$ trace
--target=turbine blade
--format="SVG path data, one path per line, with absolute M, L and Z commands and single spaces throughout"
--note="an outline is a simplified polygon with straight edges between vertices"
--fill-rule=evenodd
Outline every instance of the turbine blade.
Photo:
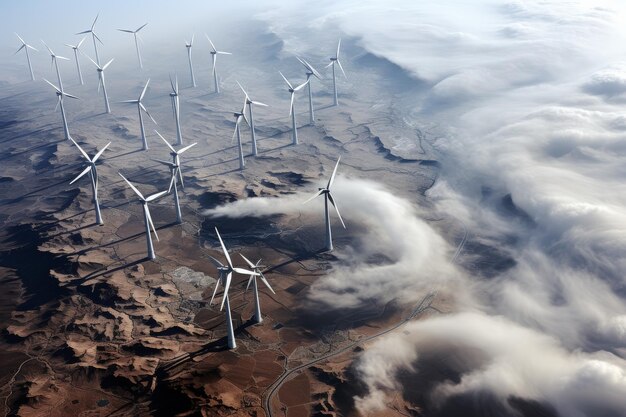
M 292 93 L 291 91 L 290 108 L 289 115 L 291 116 L 294 109 L 294 103 L 295 91 L 293 91 Z
M 220 284 L 221 279 L 219 277 L 216 281 L 215 288 L 209 304 L 212 305 L 214 299 Z M 213 259 L 215 258 L 209 257 Z
M 79 32 L 74 35 L 85 34 L 92 32 L 91 31 L 91 30 L 87 30 L 85 31 Z
M 341 44 L 341 37 L 338 42 L 336 53 L 335 57 L 338 59 L 339 57 L 340 48 Z
M 145 24 L 141 26 L 137 29 L 136 28 L 135 32 L 138 32 L 148 24 L 149 23 L 145 23 Z
M 112 59 L 105 64 L 102 68 L 102 70 L 106 70 L 107 67 L 113 62 L 115 58 Z
M 72 184 L 89 172 L 91 170 L 91 166 L 92 165 L 88 166 L 75 178 L 70 182 L 70 186 Z
M 303 202 L 302 204 L 305 204 L 314 199 L 320 195 L 325 191 L 322 189 L 317 192 L 312 196 Z
M 99 150 L 91 161 L 93 163 L 95 163 L 107 148 L 110 146 L 111 142 L 108 142 L 103 148 Z
M 172 90 L 175 93 L 177 93 L 170 73 L 169 77 Z
M 23 44 L 22 46 L 18 48 L 18 49 L 14 54 L 14 55 L 18 53 L 18 52 L 26 47 L 26 44 Z
M 270 291 L 274 294 L 276 294 L 275 292 L 265 277 L 261 272 L 260 274 L 260 278 L 262 281 Z
M 219 54 L 232 55 L 232 53 L 223 51 L 217 51 L 217 54 Z
M 16 33 L 15 34 L 18 38 L 24 45 L 26 44 L 24 40 Z
M 72 137 L 69 138 L 72 142 L 78 149 L 83 156 L 83 157 L 89 161 L 91 161 L 91 160 L 88 155 L 77 142 L 76 143 Z
M 25 45 L 26 47 L 38 52 L 39 50 L 30 45 L 27 44 Z
M 143 206 L 147 216 L 149 224 L 149 226 L 152 230 L 158 242 L 159 241 L 160 241 L 156 230 L 152 219 L 148 205 L 144 203 L 144 205 Z
M 151 79 L 148 79 L 143 89 L 141 94 L 140 95 L 138 100 L 141 101 L 143 98 L 145 94 L 149 84 L 150 80 Z
M 346 73 L 345 72 L 342 66 L 340 61 L 338 60 L 336 61 L 339 66 L 339 67 L 341 70 L 345 78 L 347 79 Z
M 155 200 L 168 193 L 166 192 L 168 191 L 162 191 L 150 195 L 146 198 L 145 202 L 150 202 Z
M 86 54 L 83 53 L 83 55 L 85 55 L 97 68 L 101 69 L 101 67 L 92 59 Z
M 293 86 L 291 84 L 282 73 L 282 72 L 279 71 L 279 72 L 281 76 L 284 80 L 290 89 L 293 89 Z
M 46 79 L 44 78 L 43 80 L 50 85 L 58 92 L 60 93 L 62 91 L 58 88 L 52 83 Z
M 198 144 L 196 143 L 198 142 L 191 144 L 177 151 L 177 152 L 179 155 L 183 153 Z
M 63 92 L 62 95 L 73 99 L 80 99 L 76 96 L 72 95 L 68 93 Z
M 234 266 L 233 271 L 243 275 L 259 276 L 260 274 L 256 272 L 252 271 L 242 268 L 235 267 Z
M 97 35 L 94 31 L 91 31 L 92 35 L 100 42 L 100 44 L 104 45 L 100 38 Z
M 251 275 L 248 280 L 245 291 L 248 291 L 249 288 L 251 283 L 254 278 L 255 277 Z
M 118 29 L 116 30 L 128 33 L 135 33 L 131 30 L 122 29 Z
M 210 255 L 208 255 L 209 258 L 216 267 L 225 267 L 225 265 L 223 264 L 218 260 Z
M 192 34 L 192 37 L 190 42 L 190 46 L 194 45 L 193 44 L 194 38 L 195 38 L 195 34 Z
M 93 30 L 97 21 L 98 17 L 99 17 L 99 13 L 98 13 L 91 26 L 91 30 Z
M 118 173 L 130 187 L 141 199 L 141 200 L 145 200 L 145 199 L 139 190 L 128 180 L 119 172 Z
M 182 173 L 182 168 L 181 170 L 180 164 L 177 168 L 177 172 L 179 176 L 181 183 L 182 188 L 184 189 L 184 181 Z
M 84 36 L 76 46 L 76 49 L 80 48 L 80 46 L 81 46 L 85 39 L 85 38 Z
M 264 107 L 268 107 L 270 106 L 266 104 L 261 102 L 255 101 L 251 101 L 251 105 L 252 104 Z
M 327 68 L 331 67 L 334 63 L 336 61 L 332 61 L 327 65 L 324 67 Z
M 143 104 L 144 103 L 139 102 L 139 105 L 141 108 L 148 116 L 154 123 L 158 125 L 158 124 L 148 111 Z
M 294 87 L 294 91 L 298 91 L 305 87 L 309 82 L 310 80 L 308 79 L 307 81 L 300 85 L 295 88 Z
M 216 58 L 217 60 L 216 54 L 212 54 L 212 74 L 215 74 L 216 68 Z
M 250 267 L 251 268 L 255 268 L 255 265 L 246 257 L 242 254 L 240 252 L 240 255 L 244 260 Z
M 61 102 L 62 98 L 62 96 L 60 95 L 58 95 L 57 104 L 55 106 L 54 111 L 56 112 Z
M 237 80 L 236 82 L 244 94 L 247 100 L 248 97 L 248 94 L 247 93 L 240 83 Z
M 227 296 L 228 296 L 228 290 L 229 290 L 232 278 L 232 272 L 229 272 L 226 277 L 224 288 L 224 295 L 222 299 L 222 303 L 220 308 L 220 312 L 222 310 Z
M 135 99 L 131 100 L 126 100 L 118 102 L 120 103 L 126 103 L 133 104 L 137 104 L 139 101 Z
M 330 190 L 331 185 L 332 187 L 337 170 L 340 160 L 341 157 L 339 157 L 333 170 L 333 172 L 329 180 L 326 188 Z
M 336 212 L 345 230 L 346 227 L 338 208 L 331 193 L 329 191 L 328 196 L 329 200 L 335 209 Z
M 170 161 L 166 161 L 158 159 L 151 159 L 154 161 L 162 164 L 167 166 L 171 168 L 175 168 L 177 166 L 171 162 Z
M 215 229 L 215 230 L 218 237 L 224 254 L 227 260 L 229 266 L 232 268 L 232 261 L 228 252 L 221 237 L 217 228 L 216 226 Z
M 176 151 L 162 135 L 155 129 L 155 133 L 160 137 L 170 150 L 174 153 L 176 153 Z
M 213 51 L 216 52 L 217 52 L 217 48 L 216 50 L 215 46 L 211 40 L 208 36 L 209 35 L 205 33 L 205 35 L 210 44 Z
M 168 193 L 170 193 L 173 187 L 176 180 L 177 170 L 177 168 L 173 165 L 175 164 L 171 164 L 171 177 L 168 189 Z

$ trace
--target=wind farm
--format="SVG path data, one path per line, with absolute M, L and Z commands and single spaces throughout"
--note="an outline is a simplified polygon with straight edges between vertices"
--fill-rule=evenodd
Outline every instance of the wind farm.
M 63 25 L 46 24 L 31 15 L 9 23 L 5 62 L 0 63 L 0 308 L 2 319 L 0 405 L 6 415 L 99 416 L 430 416 L 558 417 L 565 397 L 582 417 L 587 409 L 609 416 L 619 402 L 611 372 L 622 369 L 618 340 L 622 299 L 594 274 L 598 267 L 579 253 L 588 281 L 577 279 L 578 269 L 551 265 L 579 247 L 586 254 L 588 234 L 568 241 L 605 211 L 565 199 L 567 218 L 548 227 L 536 213 L 552 217 L 554 208 L 534 193 L 540 188 L 509 162 L 533 161 L 527 153 L 509 153 L 486 164 L 485 159 L 537 136 L 530 156 L 545 152 L 552 168 L 576 162 L 580 191 L 600 161 L 617 162 L 621 124 L 620 96 L 607 94 L 605 83 L 618 84 L 615 65 L 596 76 L 582 60 L 587 79 L 551 86 L 560 67 L 543 68 L 553 78 L 537 85 L 529 75 L 502 84 L 495 78 L 515 67 L 530 72 L 527 44 L 535 32 L 522 24 L 489 26 L 488 34 L 463 26 L 438 30 L 451 16 L 433 23 L 427 12 L 407 23 L 403 18 L 416 10 L 341 2 L 314 7 L 297 3 L 279 6 L 222 4 L 97 4 L 79 8 L 42 6 L 51 22 L 66 14 Z M 578 315 L 582 300 L 570 298 L 580 287 L 604 296 L 604 303 L 588 302 L 594 314 Z M 539 110 L 538 101 L 558 90 L 571 98 Z M 525 22 L 535 16 L 512 7 L 496 11 Z M 75 55 L 68 64 L 54 52 L 64 43 Z M 37 53 L 24 41 L 42 37 L 46 53 Z M 560 280 L 530 274 L 546 264 Z M 573 404 L 597 395 L 602 407 Z M 536 164 L 535 176 L 561 173 Z M 546 124 L 559 119 L 546 140 L 541 136 Z M 516 108 L 506 107 L 529 94 L 533 99 Z M 475 131 L 476 119 L 494 129 Z M 596 131 L 584 133 L 581 126 L 591 121 Z M 382 31 L 377 21 L 395 17 Z M 554 241 L 539 228 L 560 234 Z M 595 331 L 576 333 L 591 322 Z M 550 280 L 548 293 L 535 290 Z M 479 163 L 489 169 L 469 173 Z M 566 224 L 582 217 L 577 229 Z M 483 45 L 481 36 L 498 36 Z

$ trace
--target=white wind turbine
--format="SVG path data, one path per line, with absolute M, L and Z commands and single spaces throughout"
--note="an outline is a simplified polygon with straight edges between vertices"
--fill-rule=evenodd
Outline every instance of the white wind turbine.
M 83 42 L 84 42 L 85 38 L 83 37 L 77 45 L 65 44 L 67 46 L 73 49 L 74 54 L 80 83 L 82 85 L 84 85 L 84 81 L 82 75 L 78 53 L 78 51 Z
M 92 37 L 95 53 L 96 61 L 99 65 L 100 63 L 98 51 L 96 40 L 103 44 L 99 37 L 96 34 L 94 30 L 96 22 L 98 18 L 99 14 L 98 14 L 94 20 L 90 28 L 90 29 L 77 33 L 75 34 L 77 35 L 90 33 Z
M 255 312 L 254 319 L 256 323 L 261 323 L 263 320 L 261 313 L 258 288 L 257 281 L 257 275 L 251 275 L 248 281 L 247 285 L 246 290 L 248 289 L 251 283 L 253 283 L 253 287 L 255 303 Z M 262 281 L 267 288 L 274 294 L 276 294 L 265 277 L 261 271 L 262 267 L 260 258 L 255 265 L 247 258 L 242 254 L 240 255 L 254 272 L 258 273 L 258 276 Z
M 87 167 L 74 179 L 70 183 L 70 185 L 88 173 L 90 173 L 93 195 L 93 200 L 95 208 L 97 224 L 101 225 L 103 224 L 98 197 L 98 175 L 96 167 L 96 162 L 111 143 L 111 141 L 96 153 L 93 158 L 90 158 L 86 152 L 70 137 L 70 139 L 78 149 L 87 162 Z
M 57 103 L 55 107 L 55 111 L 60 106 L 65 137 L 66 139 L 70 139 L 70 135 L 67 122 L 64 105 L 64 97 L 69 97 L 75 99 L 79 99 L 76 96 L 66 93 L 47 80 L 45 79 L 43 80 L 53 87 L 56 91 L 57 99 Z
M 249 114 L 249 122 L 251 134 L 252 148 L 252 154 L 257 157 L 258 151 L 255 130 L 253 112 L 252 105 L 260 106 L 264 107 L 268 107 L 268 105 L 261 102 L 251 100 L 246 92 L 239 82 L 237 83 L 245 95 L 245 102 L 248 106 Z M 243 111 L 245 114 L 245 104 Z
M 338 65 L 345 78 L 347 77 L 339 59 L 339 54 L 341 43 L 341 39 L 339 39 L 335 56 L 330 58 L 331 63 L 327 65 L 326 68 L 332 66 L 333 81 L 334 99 L 334 105 L 337 106 L 338 104 L 337 92 L 336 79 L 336 71 L 335 66 Z
M 60 90 L 63 91 L 62 79 L 61 78 L 58 63 L 58 59 L 64 60 L 68 60 L 69 62 L 69 58 L 64 57 L 56 55 L 47 45 L 43 40 L 41 41 L 48 50 L 51 56 L 52 61 L 51 62 L 55 67 L 58 81 Z
M 319 191 L 313 196 L 305 201 L 304 204 L 323 194 L 325 202 L 325 214 L 326 236 L 326 251 L 332 251 L 333 249 L 332 238 L 328 203 L 330 202 L 335 209 L 343 227 L 346 228 L 345 224 L 341 216 L 335 201 L 330 191 L 330 189 L 334 181 L 340 159 L 339 157 L 335 166 L 332 174 L 325 188 L 319 188 Z
M 228 333 L 228 347 L 232 349 L 236 348 L 236 343 L 235 339 L 228 293 L 231 283 L 233 271 L 234 272 L 245 275 L 255 276 L 260 274 L 256 272 L 233 266 L 230 256 L 216 226 L 215 230 L 220 242 L 222 250 L 227 261 L 227 265 L 222 264 L 220 261 L 210 256 L 209 257 L 219 271 L 219 277 L 212 296 L 210 302 L 211 305 L 220 284 L 224 287 L 224 291 L 220 311 L 222 310 L 225 303 L 226 307 L 226 317 Z
M 143 110 L 155 124 L 157 124 L 145 107 L 142 102 L 142 100 L 145 94 L 150 81 L 150 79 L 148 79 L 141 93 L 137 99 L 133 100 L 128 100 L 122 101 L 122 103 L 137 104 L 140 125 L 140 129 L 142 141 L 142 150 L 147 150 L 148 146 L 146 137 L 145 132 L 142 111 Z
M 214 82 L 215 93 L 219 94 L 220 90 L 219 89 L 218 75 L 217 74 L 216 65 L 217 55 L 221 54 L 226 55 L 232 55 L 232 53 L 223 51 L 218 51 L 209 37 L 205 34 L 210 44 L 211 48 L 210 52 L 212 56 L 212 71 Z
M 182 134 L 181 130 L 180 121 L 180 109 L 179 88 L 177 76 L 175 76 L 175 81 L 173 81 L 170 75 L 170 81 L 172 89 L 172 92 L 170 93 L 172 108 L 176 126 L 177 144 L 179 146 L 183 144 Z
M 140 50 L 138 42 L 139 37 L 138 32 L 148 24 L 148 22 L 137 29 L 133 31 L 133 30 L 118 29 L 118 31 L 120 31 L 133 34 L 136 48 L 137 55 L 140 67 L 141 68 L 143 68 L 142 60 L 140 52 Z
M 179 177 L 181 185 L 184 190 L 184 182 L 181 168 L 180 155 L 196 145 L 198 144 L 196 143 L 191 144 L 182 148 L 177 151 L 173 147 L 156 129 L 155 132 L 165 143 L 170 150 L 170 154 L 172 157 L 172 162 L 155 159 L 153 160 L 169 167 L 171 174 L 171 178 L 168 192 L 171 192 L 173 186 L 174 191 L 174 197 L 176 213 L 176 220 L 178 224 L 182 223 L 182 213 L 180 207 L 177 184 Z
M 245 100 L 242 109 L 240 112 L 234 112 L 233 115 L 235 119 L 235 128 L 231 142 L 236 136 L 237 140 L 239 156 L 240 170 L 243 170 L 245 167 L 245 161 L 244 157 L 241 136 L 240 123 L 243 118 L 249 125 L 249 123 L 245 115 L 245 110 L 246 102 Z
M 99 77 L 98 92 L 100 91 L 100 87 L 102 87 L 106 114 L 111 112 L 107 93 L 106 88 L 104 72 L 109 65 L 113 62 L 114 58 L 109 61 L 104 66 L 100 67 L 100 65 L 87 56 L 88 59 L 96 66 Z
M 158 241 L 159 239 L 151 217 L 149 208 L 148 203 L 155 200 L 163 195 L 167 194 L 167 191 L 163 191 L 152 194 L 146 197 L 144 197 L 138 189 L 131 183 L 120 173 L 118 173 L 130 187 L 137 195 L 142 203 L 146 233 L 148 257 L 150 259 L 155 259 L 156 257 L 154 250 L 153 245 L 151 234 L 151 229 Z
M 296 57 L 301 64 L 305 67 L 308 84 L 309 111 L 310 121 L 311 126 L 315 123 L 314 114 L 313 102 L 312 97 L 312 88 L 311 84 L 310 79 L 313 76 L 321 80 L 322 78 L 321 74 L 309 63 L 304 59 Z
M 290 110 L 289 114 L 292 120 L 292 144 L 297 145 L 298 143 L 297 131 L 295 109 L 295 93 L 305 87 L 309 82 L 309 80 L 302 84 L 301 84 L 294 88 L 291 83 L 287 80 L 283 74 L 279 71 L 280 74 L 284 80 L 288 87 L 288 91 L 290 92 Z
M 14 54 L 14 55 L 18 53 L 18 52 L 24 48 L 27 59 L 31 80 L 35 80 L 34 74 L 29 54 L 28 49 L 31 49 L 35 51 L 39 51 L 38 50 L 30 45 L 28 45 L 16 32 L 16 35 L 22 44 Z
M 192 35 L 190 42 L 185 41 L 185 45 L 187 49 L 188 55 L 188 59 L 190 71 L 191 80 L 193 88 L 194 87 L 196 87 L 196 82 L 194 74 L 193 66 L 192 61 L 192 52 L 191 48 L 192 48 L 195 35 Z

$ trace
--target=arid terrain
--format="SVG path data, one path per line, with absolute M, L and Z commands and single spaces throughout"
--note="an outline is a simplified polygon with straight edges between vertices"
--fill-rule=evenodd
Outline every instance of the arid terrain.
M 462 225 L 431 211 L 424 193 L 437 179 L 438 167 L 432 145 L 437 138 L 436 127 L 425 125 L 418 129 L 403 122 L 403 111 L 396 105 L 384 79 L 396 69 L 353 47 L 345 59 L 349 80 L 340 79 L 340 107 L 332 107 L 330 78 L 313 81 L 316 123 L 309 126 L 306 94 L 298 94 L 296 105 L 301 144 L 291 146 L 287 93 L 275 67 L 300 80 L 304 75 L 295 58 L 286 58 L 239 77 L 254 98 L 271 105 L 255 113 L 260 153 L 258 157 L 250 156 L 249 129 L 243 125 L 246 170 L 238 170 L 237 149 L 230 139 L 234 126 L 232 112 L 240 109 L 243 98 L 233 75 L 224 75 L 221 95 L 210 94 L 208 66 L 198 65 L 199 86 L 193 90 L 181 74 L 181 114 L 184 142 L 199 144 L 182 156 L 185 187 L 181 192 L 184 224 L 176 225 L 172 195 L 166 195 L 150 205 L 159 239 L 155 241 L 156 261 L 147 260 L 141 205 L 117 173 L 121 172 L 145 194 L 167 189 L 169 172 L 151 158 L 168 159 L 168 150 L 152 130 L 156 128 L 171 142 L 175 141 L 167 72 L 153 71 L 145 105 L 160 125 L 145 119 L 150 150 L 141 152 L 136 108 L 116 102 L 138 96 L 147 74 L 112 72 L 108 79 L 113 111 L 105 115 L 92 68 L 86 74 L 88 86 L 77 86 L 69 65 L 64 70 L 67 90 L 82 100 L 66 103 L 71 135 L 91 155 L 111 141 L 98 164 L 103 225 L 96 226 L 88 177 L 68 185 L 84 166 L 77 148 L 64 139 L 53 91 L 42 82 L 4 82 L 0 87 L 0 218 L 1 316 L 3 321 L 0 394 L 5 415 L 34 416 L 222 416 L 334 416 L 355 414 L 353 397 L 365 389 L 354 380 L 352 363 L 369 341 L 409 321 L 452 309 L 451 301 L 432 289 L 410 303 L 372 300 L 365 308 L 326 310 L 306 298 L 309 287 L 343 261 L 342 252 L 354 246 L 365 225 L 351 219 L 350 211 L 342 210 L 347 229 L 333 216 L 335 252 L 324 253 L 323 206 L 295 215 L 250 216 L 237 219 L 204 215 L 205 211 L 232 201 L 262 197 L 301 195 L 303 200 L 328 178 L 339 155 L 339 176 L 379 181 L 429 214 L 427 220 L 447 236 L 456 262 L 467 237 Z M 230 294 L 238 348 L 227 350 L 225 314 L 209 302 L 218 274 L 207 255 L 223 259 L 213 228 L 218 226 L 236 264 L 243 265 L 239 252 L 255 261 L 261 258 L 276 295 L 260 286 L 264 323 L 252 324 L 253 299 L 243 276 L 236 276 Z M 384 415 L 420 415 L 418 410 L 398 396 Z M 271 49 L 273 40 L 268 36 L 265 47 Z M 335 196 L 342 208 L 342 195 Z

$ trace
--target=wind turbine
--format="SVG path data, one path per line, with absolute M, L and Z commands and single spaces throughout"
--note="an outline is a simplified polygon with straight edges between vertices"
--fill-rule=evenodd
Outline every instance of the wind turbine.
M 96 61 L 100 66 L 100 63 L 97 45 L 96 40 L 97 40 L 102 44 L 103 44 L 99 37 L 96 34 L 94 30 L 96 22 L 99 16 L 99 13 L 94 20 L 90 28 L 90 29 L 77 33 L 75 35 L 91 33 L 95 52 Z
M 64 44 L 67 46 L 73 49 L 74 54 L 80 83 L 82 85 L 84 85 L 84 81 L 82 75 L 79 59 L 78 55 L 78 51 L 85 39 L 85 37 L 83 37 L 77 45 Z
M 268 105 L 261 102 L 254 101 L 250 99 L 247 93 L 238 81 L 237 83 L 245 95 L 245 102 L 248 106 L 249 114 L 249 122 L 251 134 L 252 148 L 252 152 L 254 156 L 258 156 L 258 151 L 257 146 L 255 130 L 253 114 L 252 105 L 256 105 L 264 107 L 268 107 Z M 243 111 L 245 114 L 245 104 Z
M 245 109 L 247 100 L 245 100 L 241 112 L 234 112 L 233 115 L 235 119 L 235 128 L 231 142 L 236 137 L 237 139 L 239 155 L 240 170 L 243 170 L 245 167 L 245 162 L 244 158 L 241 138 L 240 125 L 241 119 L 244 119 L 249 125 L 249 123 L 245 115 Z
M 298 57 L 296 57 L 301 64 L 305 67 L 308 84 L 309 109 L 310 122 L 311 126 L 315 124 L 313 103 L 312 96 L 312 89 L 310 79 L 313 75 L 320 80 L 322 77 L 320 73 L 312 67 L 312 65 L 305 60 Z
M 130 187 L 137 195 L 142 203 L 146 233 L 148 256 L 149 259 L 155 259 L 156 257 L 154 251 L 152 239 L 151 234 L 151 228 L 158 242 L 159 239 L 151 217 L 150 212 L 148 205 L 149 202 L 153 201 L 167 193 L 167 191 L 163 191 L 152 194 L 146 197 L 144 197 L 138 189 L 120 173 L 118 173 Z
M 175 81 L 173 81 L 170 75 L 170 80 L 172 91 L 170 94 L 173 113 L 176 125 L 177 145 L 182 145 L 183 143 L 182 134 L 180 124 L 180 111 L 179 88 L 177 76 L 175 76 Z
M 185 45 L 187 49 L 190 72 L 192 84 L 193 87 L 196 87 L 196 82 L 193 69 L 192 58 L 192 53 L 191 48 L 192 48 L 195 35 L 192 35 L 191 41 L 189 42 L 185 41 Z
M 246 291 L 249 287 L 251 282 L 253 283 L 254 296 L 255 300 L 255 312 L 254 319 L 256 323 L 261 323 L 263 320 L 261 313 L 258 288 L 257 281 L 257 275 L 251 275 L 247 283 Z M 261 260 L 259 259 L 256 264 L 253 263 L 247 258 L 242 254 L 240 255 L 254 272 L 258 273 L 258 276 L 262 281 L 267 288 L 274 294 L 276 294 L 265 277 L 261 271 L 262 267 L 261 264 Z
M 233 55 L 230 52 L 218 51 L 209 37 L 205 34 L 209 42 L 211 47 L 212 63 L 212 72 L 214 80 L 215 90 L 214 90 L 217 95 L 220 91 L 219 88 L 218 77 L 217 73 L 216 66 L 217 55 L 221 54 L 228 55 Z
M 136 48 L 137 55 L 140 67 L 141 68 L 143 68 L 141 55 L 140 52 L 138 41 L 138 32 L 148 24 L 148 22 L 137 29 L 133 31 L 134 30 L 117 29 L 120 31 L 133 34 Z
M 326 234 L 326 251 L 332 251 L 333 249 L 332 238 L 328 203 L 330 202 L 335 209 L 343 227 L 346 228 L 345 224 L 341 216 L 335 201 L 330 191 L 330 189 L 334 181 L 340 159 L 339 157 L 335 166 L 332 174 L 325 188 L 319 188 L 319 191 L 313 196 L 305 201 L 304 204 L 323 194 L 325 201 L 325 212 Z
M 86 57 L 97 67 L 97 71 L 99 76 L 98 92 L 100 91 L 100 87 L 102 87 L 106 114 L 111 112 L 109 104 L 108 96 L 107 94 L 105 81 L 104 72 L 109 65 L 113 62 L 114 58 L 107 62 L 104 66 L 100 67 L 101 66 L 90 58 Z
M 70 185 L 88 173 L 90 173 L 90 175 L 93 193 L 93 200 L 95 208 L 97 224 L 101 225 L 103 224 L 98 197 L 98 175 L 96 167 L 96 162 L 102 154 L 111 143 L 111 141 L 96 153 L 93 158 L 90 158 L 86 152 L 70 137 L 70 139 L 78 149 L 87 162 L 87 166 L 75 179 L 70 182 Z
M 145 134 L 144 124 L 143 120 L 142 111 L 143 110 L 155 124 L 157 124 L 145 107 L 142 102 L 142 100 L 145 94 L 150 81 L 150 79 L 148 79 L 138 99 L 132 100 L 128 100 L 122 101 L 122 103 L 137 104 L 139 117 L 141 137 L 143 146 L 142 145 L 142 150 L 147 150 L 148 146 Z
M 26 54 L 29 69 L 31 78 L 34 82 L 35 79 L 29 54 L 28 51 L 29 48 L 35 51 L 39 51 L 38 50 L 30 45 L 28 45 L 16 32 L 16 35 L 22 44 L 14 54 L 14 55 L 18 53 L 20 50 L 24 49 Z
M 297 145 L 298 143 L 297 131 L 295 110 L 294 105 L 295 96 L 295 92 L 300 90 L 309 83 L 309 80 L 302 84 L 294 88 L 291 83 L 287 80 L 283 74 L 279 71 L 280 74 L 284 80 L 288 87 L 288 92 L 289 90 L 291 96 L 290 101 L 290 110 L 289 114 L 292 120 L 292 144 Z
M 176 220 L 178 224 L 182 223 L 182 213 L 180 207 L 177 184 L 177 175 L 180 179 L 181 186 L 184 188 L 184 182 L 181 168 L 180 155 L 196 145 L 198 144 L 196 143 L 191 144 L 182 148 L 177 151 L 173 147 L 156 129 L 155 132 L 165 143 L 170 150 L 170 154 L 172 157 L 172 162 L 155 159 L 153 160 L 169 167 L 171 171 L 171 178 L 168 192 L 171 192 L 172 186 L 174 190 L 174 198 L 176 210 Z
M 60 90 L 63 91 L 62 79 L 61 78 L 59 69 L 58 64 L 58 59 L 66 60 L 70 60 L 68 58 L 56 55 L 47 45 L 43 40 L 41 41 L 48 50 L 51 56 L 52 61 L 51 62 L 55 67 Z
M 224 287 L 224 291 L 220 311 L 221 311 L 226 303 L 226 317 L 228 333 L 228 347 L 232 349 L 236 348 L 236 344 L 234 334 L 228 293 L 231 283 L 233 271 L 234 272 L 245 275 L 257 276 L 260 275 L 256 272 L 241 268 L 233 267 L 232 261 L 216 226 L 215 230 L 220 242 L 222 250 L 227 261 L 227 265 L 222 264 L 220 261 L 210 256 L 209 257 L 219 271 L 219 277 L 212 296 L 210 302 L 211 305 L 220 284 Z
M 64 132 L 66 139 L 70 139 L 70 135 L 67 122 L 64 106 L 64 102 L 63 97 L 66 96 L 75 99 L 79 99 L 76 96 L 66 93 L 47 80 L 43 79 L 56 90 L 57 100 L 57 105 L 54 107 L 56 112 L 56 108 L 60 106 L 62 117 Z
M 332 66 L 333 81 L 334 99 L 334 105 L 337 106 L 338 104 L 337 92 L 336 79 L 336 73 L 335 64 L 339 65 L 338 66 L 346 79 L 347 77 L 339 59 L 339 54 L 341 43 L 341 39 L 339 39 L 335 56 L 330 58 L 331 63 L 327 65 L 326 68 Z

